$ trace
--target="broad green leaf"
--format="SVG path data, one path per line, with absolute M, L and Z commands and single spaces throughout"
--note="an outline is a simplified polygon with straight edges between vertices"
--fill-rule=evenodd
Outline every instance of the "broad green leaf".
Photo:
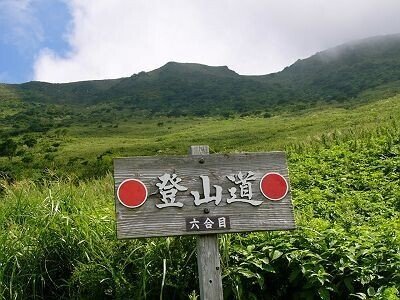
M 283 255 L 283 252 L 281 252 L 278 250 L 274 250 L 271 257 L 271 261 L 275 260 Z
M 321 298 L 321 299 L 325 300 L 329 300 L 330 299 L 330 295 L 328 290 L 324 288 L 319 288 L 318 291 L 318 293 Z

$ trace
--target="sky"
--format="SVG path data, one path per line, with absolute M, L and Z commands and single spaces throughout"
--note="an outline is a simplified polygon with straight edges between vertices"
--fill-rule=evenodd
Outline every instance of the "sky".
M 67 82 L 87 80 L 126 77 L 141 71 L 149 71 L 160 67 L 170 61 L 199 63 L 216 66 L 225 65 L 240 74 L 249 75 L 266 74 L 279 71 L 299 59 L 303 59 L 328 48 L 350 41 L 378 35 L 400 33 L 400 0 L 242 0 L 0 0 L 0 83 L 19 83 L 34 80 L 53 82 Z

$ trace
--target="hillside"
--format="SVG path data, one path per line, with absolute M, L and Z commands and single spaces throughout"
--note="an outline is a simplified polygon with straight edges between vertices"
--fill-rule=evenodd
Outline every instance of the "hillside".
M 171 62 L 151 72 L 141 72 L 130 77 L 111 80 L 88 81 L 62 84 L 53 84 L 41 82 L 32 82 L 16 85 L 2 85 L 0 92 L 0 101 L 6 99 L 10 91 L 26 102 L 32 102 L 74 105 L 96 105 L 100 103 L 107 104 L 111 107 L 128 109 L 132 113 L 142 115 L 152 115 L 156 114 L 173 116 L 186 115 L 224 115 L 232 113 L 261 113 L 284 108 L 298 109 L 318 103 L 330 103 L 356 101 L 365 99 L 392 96 L 400 91 L 400 34 L 375 37 L 345 44 L 316 54 L 304 60 L 300 60 L 278 73 L 260 76 L 244 76 L 236 73 L 225 66 L 213 67 L 203 65 Z
M 373 89 L 383 85 L 387 86 L 391 84 L 393 89 L 398 92 L 400 88 L 400 38 L 400 34 L 395 35 L 375 37 L 356 41 L 317 53 L 311 57 L 303 60 L 299 60 L 279 73 L 259 77 L 266 82 L 280 84 L 299 91 L 303 94 L 303 99 L 314 100 L 320 99 L 324 101 L 337 100 L 341 101 L 359 96 L 365 91 L 369 89 Z
M 113 179 L 109 172 L 112 156 L 170 154 L 186 153 L 188 145 L 208 143 L 212 152 L 261 151 L 286 148 L 287 152 L 297 227 L 295 231 L 220 235 L 220 247 L 224 294 L 227 299 L 367 299 L 378 300 L 399 299 L 400 242 L 399 238 L 400 178 L 400 111 L 400 96 L 351 109 L 331 109 L 310 111 L 303 115 L 282 116 L 265 119 L 251 117 L 230 119 L 204 118 L 170 118 L 150 119 L 122 124 L 118 128 L 72 127 L 62 134 L 55 131 L 35 137 L 36 143 L 24 137 L 20 148 L 26 151 L 6 164 L 11 168 L 32 172 L 35 168 L 44 170 L 39 178 L 31 175 L 29 180 L 18 180 L 13 185 L 0 180 L 0 242 L 0 299 L 159 299 L 198 299 L 195 239 L 188 237 L 123 240 L 116 240 Z M 66 168 L 70 168 L 67 176 L 59 176 Z M 87 180 L 93 176 L 101 178 Z

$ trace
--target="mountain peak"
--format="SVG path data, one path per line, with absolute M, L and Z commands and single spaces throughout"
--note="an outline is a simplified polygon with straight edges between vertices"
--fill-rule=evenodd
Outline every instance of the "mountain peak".
M 211 66 L 195 63 L 183 63 L 171 61 L 161 67 L 148 73 L 152 74 L 156 74 L 161 75 L 173 73 L 171 74 L 200 74 L 217 76 L 228 77 L 235 77 L 240 75 L 230 69 L 226 66 Z

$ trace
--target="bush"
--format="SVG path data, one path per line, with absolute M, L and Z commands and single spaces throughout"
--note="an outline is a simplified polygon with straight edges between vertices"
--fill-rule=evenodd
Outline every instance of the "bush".
M 13 139 L 9 138 L 4 143 L 0 143 L 0 156 L 4 156 L 9 158 L 9 160 L 13 160 L 11 159 L 15 156 L 17 149 L 17 144 Z
M 351 133 L 348 138 L 326 135 L 323 142 L 308 143 L 300 148 L 291 147 L 288 153 L 291 185 L 298 229 L 290 232 L 274 232 L 220 235 L 220 251 L 222 260 L 224 293 L 227 299 L 398 299 L 400 252 L 399 232 L 400 180 L 398 173 L 400 153 L 400 131 L 394 127 Z M 20 181 L 10 185 L 4 180 L 2 184 L 4 190 L 0 200 L 0 297 L 4 299 L 27 298 L 58 299 L 81 298 L 151 299 L 160 298 L 164 259 L 167 266 L 163 297 L 169 299 L 185 299 L 197 289 L 197 269 L 195 259 L 195 239 L 182 237 L 153 239 L 117 240 L 115 234 L 115 220 L 113 179 L 109 174 L 99 180 L 59 180 L 49 170 L 41 185 L 31 181 Z M 85 169 L 90 176 L 102 176 L 110 166 L 110 152 L 106 151 L 93 160 L 87 160 Z M 84 159 L 76 158 L 71 164 L 82 163 Z M 6 174 L 10 169 L 2 169 Z

